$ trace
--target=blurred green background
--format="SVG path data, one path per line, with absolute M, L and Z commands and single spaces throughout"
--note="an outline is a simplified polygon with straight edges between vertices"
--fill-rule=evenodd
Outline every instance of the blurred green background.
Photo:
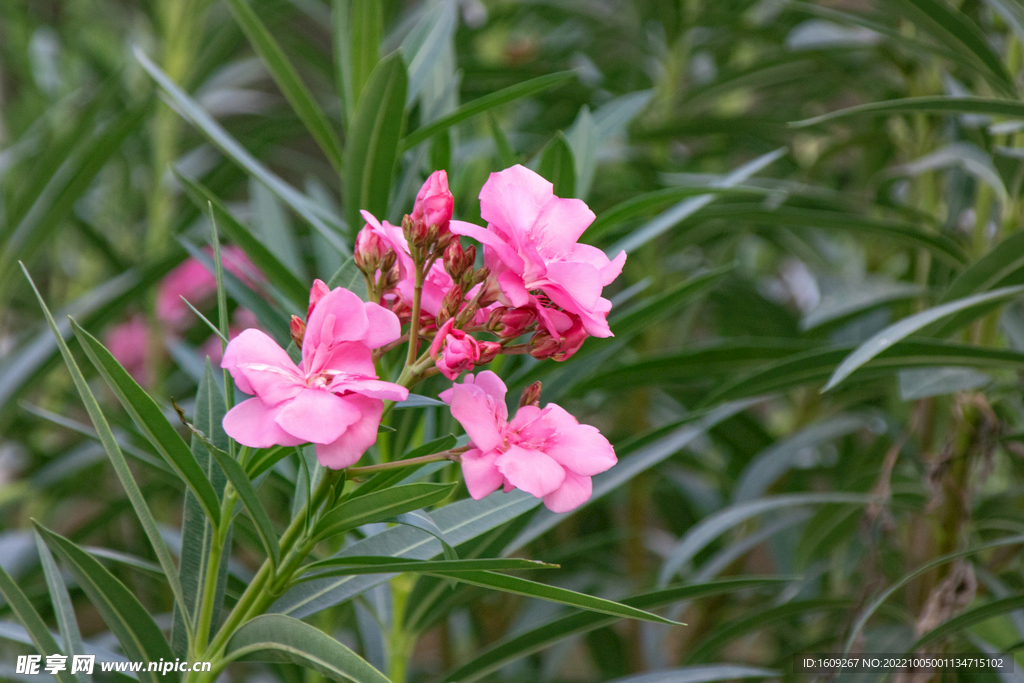
M 1024 5 L 1018 0 L 585 0 L 577 2 L 248 0 L 280 52 L 243 31 L 237 4 L 214 0 L 7 0 L 0 4 L 0 560 L 49 620 L 53 616 L 30 531 L 32 518 L 97 551 L 107 566 L 169 627 L 171 596 L 153 574 L 152 554 L 110 469 L 18 263 L 23 261 L 51 307 L 107 339 L 133 320 L 143 341 L 127 349 L 162 407 L 174 400 L 189 412 L 211 333 L 195 315 L 172 330 L 154 315 L 159 282 L 210 240 L 206 201 L 213 198 L 223 238 L 248 252 L 267 279 L 230 281 L 231 306 L 280 338 L 314 276 L 327 280 L 349 255 L 360 207 L 397 223 L 430 170 L 447 169 L 460 220 L 480 221 L 477 194 L 489 173 L 523 162 L 555 182 L 557 195 L 584 198 L 599 217 L 582 240 L 630 257 L 611 291 L 613 339 L 592 339 L 566 364 L 498 359 L 512 395 L 539 378 L 545 395 L 609 435 L 622 461 L 597 487 L 592 503 L 567 516 L 538 512 L 487 538 L 487 553 L 510 552 L 563 565 L 542 580 L 617 600 L 673 584 L 728 580 L 713 594 L 648 601 L 688 627 L 609 621 L 556 628 L 564 612 L 552 605 L 461 587 L 419 621 L 408 681 L 674 681 L 746 678 L 812 680 L 791 670 L 794 652 L 909 652 L 984 652 L 1024 652 L 1023 534 L 1024 312 L 1018 290 L 993 291 L 1024 284 L 1024 102 Z M 169 543 L 180 538 L 182 490 L 104 387 L 95 386 Z M 409 80 L 406 100 L 380 109 L 406 136 L 390 156 L 359 156 L 367 141 L 352 133 L 362 98 L 385 97 L 367 82 L 375 64 L 398 50 Z M 390 617 L 386 588 L 309 618 L 377 664 Z M 298 467 L 284 459 L 260 489 L 275 521 L 288 520 Z M 392 417 L 395 444 L 409 444 L 452 426 L 424 408 Z M 6 605 L 0 605 L 0 678 L 12 676 L 14 656 L 32 651 Z M 255 534 L 243 526 L 236 535 L 227 596 L 236 595 L 257 563 Z M 70 591 L 86 640 L 111 650 L 117 646 L 80 589 Z M 285 664 L 231 668 L 232 680 L 311 680 L 308 672 Z M 1023 675 L 959 670 L 911 680 L 1020 681 Z M 874 335 L 899 321 L 930 311 L 935 318 L 888 331 L 888 346 Z M 819 122 L 809 118 L 874 102 L 881 107 Z M 821 391 L 846 358 L 853 374 Z M 277 270 L 252 256 L 261 244 Z M 751 575 L 777 579 L 745 586 Z

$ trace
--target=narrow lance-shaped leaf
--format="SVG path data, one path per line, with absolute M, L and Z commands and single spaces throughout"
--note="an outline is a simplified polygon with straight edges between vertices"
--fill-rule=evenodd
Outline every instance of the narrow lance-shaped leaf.
M 88 413 L 96 429 L 101 442 L 142 526 L 165 573 L 172 593 L 180 609 L 185 610 L 186 604 L 175 564 L 142 493 L 139 489 L 101 409 L 79 368 L 34 282 L 23 264 L 22 269 L 34 292 Z
M 559 131 L 539 153 L 539 160 L 537 172 L 553 184 L 555 195 L 561 197 L 574 197 L 576 192 L 575 163 L 572 151 L 569 146 L 563 133 Z
M 441 577 L 451 578 L 463 583 L 555 602 L 579 608 L 611 615 L 622 618 L 629 618 L 671 625 L 683 625 L 678 622 L 661 617 L 655 614 L 619 603 L 562 588 L 489 571 L 457 571 L 451 572 L 433 571 L 424 573 Z
M 386 211 L 402 128 L 404 124 L 407 77 L 405 66 L 400 54 L 393 53 L 378 63 L 371 74 L 352 119 L 345 149 L 344 168 L 344 199 L 346 216 L 350 227 L 361 224 L 360 210 L 366 210 L 377 216 L 383 216 Z
M 83 643 L 74 610 L 67 587 L 49 549 L 40 535 L 35 533 L 34 538 L 43 570 L 58 626 L 59 632 L 63 640 L 65 654 L 69 657 L 85 654 Z M 88 683 L 92 677 L 80 671 L 77 676 L 79 683 Z
M 922 328 L 953 314 L 972 309 L 984 308 L 988 310 L 989 304 L 1007 301 L 1024 293 L 1024 285 L 997 289 L 986 293 L 963 298 L 922 311 L 885 328 L 863 343 L 840 364 L 836 369 L 823 391 L 833 388 L 857 369 L 885 350 Z
M 414 483 L 385 489 L 345 501 L 323 516 L 313 533 L 314 539 L 322 540 L 336 534 L 365 524 L 384 520 L 406 512 L 419 509 L 439 502 L 448 497 L 457 484 Z
M 88 356 L 141 432 L 195 494 L 204 511 L 216 525 L 220 518 L 219 500 L 212 486 L 186 444 L 167 420 L 159 407 L 98 340 L 72 320 L 74 333 Z
M 301 79 L 283 51 L 247 0 L 228 0 L 228 5 L 253 47 L 259 54 L 296 114 L 309 131 L 336 170 L 340 170 L 342 165 L 341 146 L 330 122 Z
M 174 661 L 173 652 L 146 608 L 142 606 L 132 592 L 96 560 L 67 539 L 36 524 L 36 529 L 53 552 L 57 554 L 68 567 L 81 587 L 86 593 L 120 643 L 125 653 L 131 660 L 155 662 L 161 659 Z M 160 672 L 138 671 L 139 680 L 156 683 L 167 679 Z
M 792 127 L 798 128 L 816 125 L 844 118 L 866 114 L 881 115 L 901 113 L 972 114 L 1018 118 L 1024 117 L 1024 103 L 1015 100 L 971 97 L 925 96 L 875 102 L 842 109 L 822 115 L 790 123 Z
M 251 483 L 240 464 L 226 453 L 213 445 L 208 441 L 204 441 L 210 453 L 216 460 L 239 495 L 244 507 L 255 524 L 257 532 L 268 555 L 276 566 L 280 560 L 280 550 L 277 537 L 270 519 L 265 509 L 259 500 Z
M 293 303 L 302 310 L 308 303 L 308 288 L 286 266 L 243 225 L 234 216 L 223 203 L 207 188 L 191 179 L 176 173 L 177 178 L 196 207 L 204 211 L 212 205 L 220 229 L 234 242 L 240 246 L 246 254 L 272 284 L 278 288 Z
M 382 573 L 413 572 L 423 573 L 436 572 L 481 571 L 509 571 L 559 568 L 560 566 L 537 561 L 514 558 L 496 558 L 426 561 L 380 556 L 355 557 L 345 557 L 331 558 L 312 563 L 302 569 L 307 572 L 318 572 L 314 574 L 307 574 L 300 580 L 308 580 L 330 576 L 337 576 Z
M 955 634 L 973 625 L 1004 614 L 1024 608 L 1024 595 L 1018 595 L 996 600 L 970 609 L 952 618 L 921 636 L 906 652 L 911 653 L 944 637 Z
M 434 683 L 474 683 L 507 664 L 540 651 L 567 638 L 611 625 L 617 621 L 617 617 L 591 612 L 577 612 L 553 620 L 528 631 L 498 641 L 477 652 L 472 659 L 431 682 Z M 620 600 L 622 604 L 642 609 L 651 609 L 676 603 L 681 601 L 731 593 L 746 589 L 777 585 L 790 580 L 785 577 L 739 577 L 705 583 L 684 585 L 674 585 L 661 590 L 646 593 Z
M 205 133 L 215 145 L 233 161 L 258 179 L 316 229 L 324 239 L 342 254 L 350 253 L 349 247 L 337 234 L 345 231 L 345 226 L 325 209 L 302 194 L 264 166 L 236 140 L 191 97 L 137 47 L 133 53 L 141 65 L 168 94 L 185 116 Z
M 358 683 L 390 683 L 389 679 L 347 647 L 322 631 L 295 618 L 279 614 L 266 614 L 255 617 L 237 630 L 226 646 L 223 664 L 238 660 L 290 662 L 313 670 L 333 680 Z
M 476 99 L 460 106 L 450 113 L 411 132 L 402 141 L 401 150 L 405 151 L 432 137 L 437 133 L 453 126 L 467 119 L 501 105 L 533 94 L 571 78 L 574 72 L 559 72 L 538 77 L 503 89 Z
M 52 635 L 40 616 L 26 596 L 11 576 L 0 565 L 0 593 L 6 601 L 8 606 L 28 633 L 41 656 L 62 653 Z M 57 679 L 62 683 L 77 683 L 77 679 L 66 670 L 58 673 Z

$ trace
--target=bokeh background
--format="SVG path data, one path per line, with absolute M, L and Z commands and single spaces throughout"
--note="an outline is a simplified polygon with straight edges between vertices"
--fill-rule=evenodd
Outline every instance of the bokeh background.
M 592 503 L 569 515 L 527 515 L 462 551 L 517 554 L 563 565 L 537 579 L 618 600 L 629 597 L 690 625 L 677 627 L 609 620 L 573 625 L 559 606 L 461 587 L 420 612 L 407 681 L 583 681 L 830 680 L 791 672 L 794 652 L 1024 652 L 1024 576 L 1022 572 L 1024 311 L 1018 291 L 990 292 L 1024 283 L 1024 102 L 1024 5 L 1017 0 L 707 0 L 459 1 L 248 0 L 320 110 L 298 109 L 222 0 L 7 0 L 0 4 L 0 560 L 52 625 L 54 617 L 30 530 L 34 518 L 88 547 L 169 627 L 171 599 L 17 263 L 23 261 L 60 321 L 69 314 L 104 341 L 170 413 L 172 399 L 189 412 L 205 356 L 220 354 L 207 326 L 177 298 L 184 293 L 205 315 L 215 316 L 206 203 L 213 200 L 226 250 L 232 324 L 286 335 L 293 290 L 336 272 L 352 246 L 359 207 L 398 223 L 427 172 L 447 169 L 459 219 L 480 221 L 477 193 L 490 172 L 523 162 L 554 181 L 557 195 L 584 198 L 599 216 L 582 240 L 630 256 L 611 294 L 613 339 L 592 340 L 566 364 L 499 359 L 513 394 L 540 378 L 544 394 L 610 436 L 623 463 L 601 479 Z M 354 113 L 374 65 L 400 49 L 410 86 L 396 118 L 406 137 L 368 196 L 360 195 L 348 159 Z M 182 490 L 102 385 L 94 385 L 171 548 L 180 541 Z M 385 669 L 392 607 L 386 586 L 309 618 Z M 821 391 L 845 358 L 895 322 L 973 295 L 984 300 L 912 329 L 827 391 Z M 287 521 L 299 468 L 287 458 L 272 470 L 259 493 L 277 523 Z M 395 443 L 415 443 L 454 426 L 429 408 L 394 414 Z M 258 565 L 258 539 L 240 523 L 227 586 L 230 601 Z M 6 605 L 0 605 L 0 678 L 12 677 L 15 655 L 33 651 Z M 70 591 L 85 640 L 114 651 L 117 644 L 80 589 Z M 287 664 L 231 668 L 232 680 L 315 681 L 314 675 Z M 1018 673 L 954 670 L 902 680 L 1021 681 Z M 846 107 L 931 97 L 824 121 L 805 121 Z M 657 593 L 666 585 L 707 586 L 693 595 Z M 283 271 L 253 257 L 261 244 Z M 456 126 L 428 128 L 465 112 Z

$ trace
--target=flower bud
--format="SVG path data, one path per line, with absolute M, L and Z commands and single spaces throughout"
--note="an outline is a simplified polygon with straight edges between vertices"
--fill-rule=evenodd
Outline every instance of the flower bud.
M 307 312 L 307 320 L 312 313 L 317 303 L 331 291 L 327 284 L 317 278 L 314 282 L 310 292 L 310 297 Z
M 539 403 L 542 385 L 540 381 L 536 381 L 524 389 L 519 400 L 519 407 L 530 406 L 539 407 Z
M 470 284 L 462 281 L 472 280 L 472 272 L 466 272 L 472 270 L 476 257 L 476 247 L 471 245 L 468 249 L 463 249 L 459 241 L 455 238 L 446 249 L 444 253 L 444 268 L 456 283 Z
M 478 365 L 483 365 L 491 362 L 498 354 L 502 352 L 503 348 L 502 343 L 491 341 L 482 341 L 477 343 L 480 349 L 480 356 L 476 363 Z
M 366 225 L 358 234 L 355 245 L 354 256 L 355 263 L 363 273 L 372 278 L 376 272 L 381 267 L 384 260 L 390 251 L 379 236 L 370 225 Z
M 431 239 L 429 226 L 421 220 L 417 220 L 408 215 L 403 218 L 402 225 L 403 234 L 407 241 L 411 249 L 421 249 L 430 245 Z
M 430 356 L 436 361 L 436 368 L 449 379 L 454 380 L 464 371 L 471 369 L 480 359 L 480 348 L 478 342 L 470 335 L 461 330 L 453 329 L 454 319 L 449 319 L 438 331 L 430 347 Z
M 510 309 L 503 307 L 498 307 L 492 312 L 487 326 L 500 337 L 506 339 L 516 338 L 525 333 L 536 321 L 538 316 L 535 310 L 530 308 L 516 308 Z
M 421 222 L 426 226 L 437 226 L 437 236 L 446 236 L 449 232 L 449 224 L 452 216 L 454 200 L 448 186 L 447 172 L 443 170 L 437 170 L 429 176 L 417 194 L 411 216 L 416 221 Z
M 290 323 L 290 335 L 296 346 L 301 349 L 304 337 L 306 325 L 304 321 L 296 315 L 292 315 Z
M 556 338 L 546 329 L 540 329 L 531 338 L 529 344 L 529 352 L 531 356 L 540 359 L 550 358 L 559 362 L 566 360 L 576 353 L 582 345 L 587 336 L 581 320 L 578 316 L 572 316 L 573 322 L 570 328 Z

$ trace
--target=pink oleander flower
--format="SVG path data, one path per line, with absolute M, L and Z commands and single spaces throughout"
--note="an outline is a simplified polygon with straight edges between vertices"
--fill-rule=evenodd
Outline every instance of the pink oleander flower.
M 240 444 L 260 448 L 276 445 L 293 446 L 308 442 L 315 444 L 318 461 L 325 467 L 340 469 L 353 465 L 376 440 L 384 399 L 400 401 L 408 398 L 408 389 L 376 378 L 371 350 L 392 342 L 400 336 L 399 321 L 393 313 L 375 303 L 365 303 L 349 290 L 337 288 L 324 295 L 322 283 L 318 283 L 311 294 L 312 312 L 307 322 L 302 347 L 302 359 L 298 367 L 280 346 L 264 333 L 253 329 L 246 330 L 228 344 L 221 366 L 229 370 L 239 390 L 255 396 L 230 409 L 223 421 L 225 431 Z
M 573 416 L 555 404 L 549 404 L 542 409 L 532 405 L 523 405 L 510 423 L 505 400 L 507 387 L 495 373 L 485 370 L 475 375 L 467 375 L 464 382 L 441 394 L 441 398 L 450 405 L 453 417 L 460 422 L 470 439 L 470 449 L 461 455 L 462 470 L 470 496 L 478 500 L 503 487 L 506 492 L 518 488 L 543 500 L 546 507 L 553 512 L 567 512 L 580 506 L 590 498 L 592 491 L 591 477 L 612 467 L 617 461 L 613 448 L 594 426 L 580 424 Z
M 191 312 L 182 297 L 198 308 L 204 300 L 216 293 L 216 277 L 208 271 L 204 265 L 194 258 L 189 257 L 164 277 L 158 288 L 155 304 L 156 318 L 171 328 L 179 330 L 186 326 Z M 260 278 L 259 271 L 251 261 L 239 247 L 231 245 L 223 248 L 221 252 L 223 268 L 252 284 Z M 212 254 L 212 250 L 207 249 L 208 253 Z
M 444 376 L 453 381 L 464 371 L 472 369 L 481 357 L 481 349 L 476 339 L 462 330 L 453 329 L 455 319 L 451 318 L 438 331 L 429 349 L 430 355 L 436 362 L 436 366 Z
M 480 193 L 481 217 L 489 223 L 486 229 L 461 221 L 451 221 L 451 232 L 473 238 L 484 244 L 485 264 L 497 279 L 502 295 L 499 300 L 510 308 L 532 308 L 537 311 L 541 325 L 555 338 L 564 336 L 573 326 L 573 316 L 578 316 L 587 334 L 598 337 L 612 337 L 606 318 L 612 303 L 601 296 L 603 287 L 611 283 L 621 272 L 626 256 L 623 251 L 612 261 L 598 248 L 576 242 L 596 216 L 580 199 L 557 198 L 553 193 L 553 185 L 536 173 L 518 164 L 503 171 L 491 174 Z
M 446 170 L 436 170 L 429 176 L 417 194 L 411 216 L 415 221 L 421 221 L 427 226 L 437 226 L 439 235 L 443 235 L 449 232 L 449 223 L 452 216 L 454 203 L 453 196 L 449 190 Z
M 229 327 L 228 334 L 229 341 L 235 338 L 247 329 L 258 327 L 258 319 L 252 311 L 242 308 L 237 308 L 233 315 L 232 323 Z M 222 361 L 223 351 L 221 339 L 216 335 L 211 335 L 199 348 L 201 356 L 208 356 L 212 364 L 218 364 Z

